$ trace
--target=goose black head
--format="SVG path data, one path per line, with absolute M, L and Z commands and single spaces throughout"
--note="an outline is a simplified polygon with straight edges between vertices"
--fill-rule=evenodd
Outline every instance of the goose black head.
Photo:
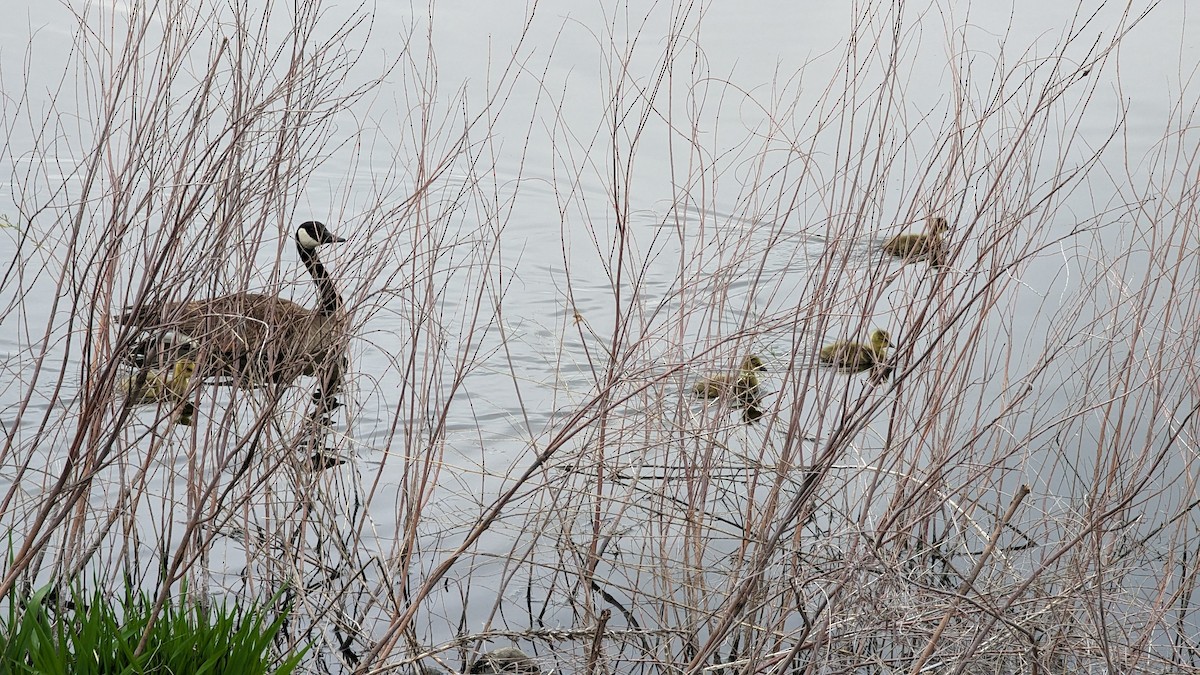
M 312 250 L 323 244 L 345 242 L 344 238 L 334 236 L 326 227 L 324 224 L 318 221 L 306 221 L 299 226 L 296 233 L 297 244 L 302 248 Z

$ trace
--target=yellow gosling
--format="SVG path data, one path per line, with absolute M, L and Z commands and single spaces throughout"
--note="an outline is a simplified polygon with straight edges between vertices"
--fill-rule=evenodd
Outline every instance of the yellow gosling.
M 842 370 L 853 372 L 861 372 L 884 363 L 887 347 L 892 346 L 889 333 L 881 329 L 876 329 L 871 334 L 871 345 L 846 341 L 836 342 L 822 348 L 819 356 L 822 363 L 836 367 Z
M 129 396 L 134 404 L 149 404 L 164 401 L 181 401 L 186 396 L 188 385 L 196 370 L 196 362 L 191 359 L 184 358 L 177 360 L 168 373 L 149 371 L 145 373 L 144 381 L 139 381 L 141 374 L 130 375 L 122 384 L 122 388 Z
M 693 394 L 700 398 L 711 399 L 729 395 L 741 398 L 756 390 L 759 384 L 759 378 L 758 373 L 765 372 L 766 368 L 761 358 L 756 355 L 750 355 L 745 358 L 738 373 L 717 375 L 702 379 L 693 386 Z
M 907 262 L 913 262 L 929 260 L 939 263 L 944 256 L 944 244 L 942 240 L 942 236 L 948 228 L 948 222 L 946 218 L 938 216 L 929 216 L 926 221 L 926 232 L 922 234 L 904 234 L 893 237 L 884 243 L 883 249 L 887 254 L 901 258 Z

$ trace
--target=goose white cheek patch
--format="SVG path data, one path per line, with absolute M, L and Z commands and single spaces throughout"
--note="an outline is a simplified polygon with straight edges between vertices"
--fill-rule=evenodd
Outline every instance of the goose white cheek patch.
M 315 249 L 320 243 L 309 234 L 307 230 L 302 228 L 297 231 L 297 239 L 300 245 L 308 249 Z

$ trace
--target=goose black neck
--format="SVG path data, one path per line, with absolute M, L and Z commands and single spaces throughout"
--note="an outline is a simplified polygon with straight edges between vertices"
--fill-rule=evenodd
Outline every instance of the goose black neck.
M 342 301 L 335 288 L 329 273 L 318 259 L 315 249 L 310 249 L 303 246 L 297 245 L 301 260 L 316 284 L 318 292 L 318 312 L 324 315 L 331 315 L 339 311 L 342 306 Z

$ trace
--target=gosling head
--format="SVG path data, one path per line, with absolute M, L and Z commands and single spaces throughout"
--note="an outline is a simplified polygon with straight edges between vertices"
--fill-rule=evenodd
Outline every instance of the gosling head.
M 195 361 L 189 358 L 184 358 L 175 363 L 173 370 L 173 377 L 176 379 L 182 379 L 186 381 L 195 375 L 197 369 L 197 365 Z
M 875 329 L 871 334 L 871 339 L 873 350 L 880 351 L 888 347 L 894 346 L 894 344 L 890 342 L 890 334 L 886 331 L 882 329 Z
M 306 250 L 312 251 L 322 244 L 345 242 L 344 238 L 334 236 L 323 223 L 316 221 L 306 221 L 299 226 L 296 233 L 296 238 L 298 246 Z
M 765 372 L 767 369 L 762 359 L 757 355 L 752 354 L 746 357 L 742 363 L 741 368 L 742 372 L 748 373 L 759 372 Z
M 948 221 L 946 218 L 939 216 L 929 216 L 926 220 L 928 233 L 939 235 L 948 230 Z

